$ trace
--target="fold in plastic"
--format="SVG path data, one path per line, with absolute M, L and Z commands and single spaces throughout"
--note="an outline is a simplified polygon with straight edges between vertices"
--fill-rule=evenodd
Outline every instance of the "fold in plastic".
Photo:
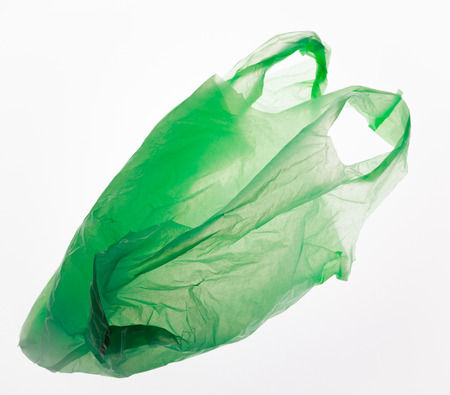
M 21 332 L 20 347 L 32 361 L 52 371 L 93 373 L 121 377 L 156 368 L 244 338 L 253 332 L 267 319 L 291 306 L 315 285 L 322 283 L 332 276 L 347 280 L 354 257 L 354 247 L 363 222 L 370 213 L 407 173 L 406 159 L 410 130 L 409 110 L 400 95 L 354 86 L 323 95 L 327 77 L 328 49 L 313 32 L 296 32 L 276 36 L 237 64 L 225 80 L 214 74 L 187 99 L 163 118 L 102 194 L 77 231 L 60 266 L 34 304 Z M 348 166 L 341 162 L 327 132 L 347 102 L 367 120 L 371 129 L 392 146 L 391 152 Z M 283 71 L 264 81 L 267 69 L 298 50 L 316 61 L 315 76 L 308 80 L 299 79 L 302 73 Z M 261 97 L 265 83 L 269 90 Z

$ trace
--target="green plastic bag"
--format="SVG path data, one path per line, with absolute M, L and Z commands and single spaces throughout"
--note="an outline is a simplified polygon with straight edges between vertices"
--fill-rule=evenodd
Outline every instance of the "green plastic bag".
M 400 95 L 354 86 L 322 96 L 327 77 L 328 49 L 313 32 L 296 32 L 276 36 L 237 64 L 226 79 L 214 75 L 159 123 L 102 194 L 77 231 L 60 266 L 35 303 L 22 329 L 20 343 L 22 350 L 32 361 L 52 371 L 93 373 L 121 377 L 159 367 L 246 337 L 258 328 L 265 320 L 289 307 L 315 285 L 322 283 L 332 276 L 347 280 L 354 257 L 354 246 L 365 218 L 405 175 L 410 126 L 409 110 Z M 391 152 L 348 166 L 342 163 L 327 132 L 347 102 L 369 122 L 369 127 L 393 147 Z M 298 50 L 316 60 L 315 79 L 303 81 L 300 72 L 283 71 L 264 82 L 267 69 Z

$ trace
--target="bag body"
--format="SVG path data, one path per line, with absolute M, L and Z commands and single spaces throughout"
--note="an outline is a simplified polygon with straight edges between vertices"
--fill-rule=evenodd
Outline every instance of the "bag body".
M 364 220 L 405 175 L 410 128 L 409 110 L 400 95 L 354 86 L 324 95 L 329 50 L 313 32 L 296 32 L 277 36 L 238 63 L 225 79 L 214 74 L 187 99 L 162 119 L 102 194 L 77 231 L 60 266 L 35 303 L 22 329 L 20 343 L 23 351 L 31 360 L 52 371 L 83 372 L 123 377 L 158 367 L 245 338 L 269 318 L 292 305 L 314 286 L 333 276 L 344 280 L 348 278 L 354 258 L 354 247 Z M 348 166 L 340 160 L 328 132 L 346 103 L 352 106 L 368 121 L 370 128 L 393 147 L 388 153 Z M 297 51 L 316 60 L 315 78 L 306 81 L 284 72 L 265 82 L 267 69 Z M 259 102 L 266 84 L 272 87 L 271 102 Z

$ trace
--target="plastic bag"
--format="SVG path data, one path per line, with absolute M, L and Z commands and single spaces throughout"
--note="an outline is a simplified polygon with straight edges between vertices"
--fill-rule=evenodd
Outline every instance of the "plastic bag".
M 20 343 L 22 350 L 31 360 L 52 371 L 71 372 L 77 371 L 121 377 L 159 367 L 246 337 L 272 316 L 281 312 L 301 298 L 307 291 L 331 277 L 348 279 L 358 234 L 366 217 L 407 173 L 406 160 L 410 126 L 409 110 L 400 95 L 354 86 L 322 96 L 327 76 L 328 49 L 313 32 L 296 32 L 276 36 L 237 64 L 225 80 L 215 74 L 159 123 L 102 194 L 77 231 L 60 266 L 35 303 L 22 329 Z M 371 129 L 393 146 L 392 151 L 350 166 L 342 164 L 327 133 L 347 102 L 368 120 Z M 266 82 L 270 92 L 262 97 L 265 75 L 269 68 L 297 50 L 316 60 L 315 78 L 300 81 L 301 73 L 282 71 Z

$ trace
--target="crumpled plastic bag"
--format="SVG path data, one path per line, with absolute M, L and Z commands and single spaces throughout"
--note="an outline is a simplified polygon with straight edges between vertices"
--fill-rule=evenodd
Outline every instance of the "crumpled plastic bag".
M 32 361 L 52 371 L 93 373 L 121 377 L 155 368 L 245 338 L 269 318 L 291 306 L 315 285 L 322 283 L 332 276 L 347 280 L 354 257 L 354 247 L 364 219 L 407 173 L 406 159 L 410 130 L 409 110 L 400 95 L 354 86 L 323 95 L 327 77 L 328 49 L 313 32 L 296 32 L 276 36 L 237 64 L 226 79 L 213 75 L 186 100 L 163 118 L 102 194 L 77 231 L 60 266 L 35 303 L 22 329 L 20 343 L 22 350 Z M 347 102 L 369 122 L 370 128 L 393 147 L 390 152 L 352 165 L 342 163 L 327 132 Z M 267 69 L 297 51 L 316 60 L 315 78 L 302 80 L 302 72 L 282 71 L 264 82 Z

